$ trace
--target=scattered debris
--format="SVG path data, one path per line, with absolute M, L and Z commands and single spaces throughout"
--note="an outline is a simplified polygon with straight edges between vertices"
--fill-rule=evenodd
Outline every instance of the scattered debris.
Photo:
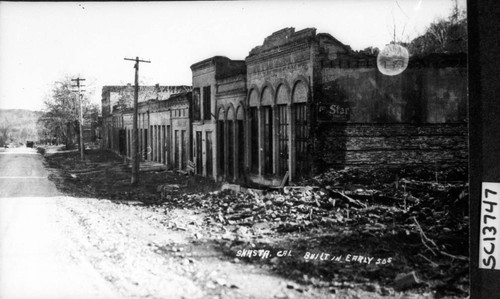
M 394 288 L 397 290 L 404 290 L 416 285 L 420 284 L 421 282 L 417 277 L 415 271 L 412 271 L 412 272 L 404 274 L 402 273 L 398 275 L 395 279 L 394 284 Z
M 379 282 L 381 287 L 366 287 L 382 294 L 393 292 L 385 287 L 394 282 L 398 288 L 412 288 L 420 285 L 420 279 L 425 280 L 427 289 L 439 285 L 443 293 L 467 288 L 467 280 L 457 279 L 444 285 L 439 283 L 462 272 L 466 279 L 468 274 L 468 197 L 467 168 L 446 166 L 441 171 L 431 167 L 418 166 L 412 169 L 356 168 L 328 171 L 299 185 L 263 190 L 228 184 L 221 186 L 206 178 L 172 171 L 142 171 L 140 185 L 131 187 L 129 170 L 120 159 L 89 154 L 87 162 L 60 154 L 46 157 L 51 167 L 64 170 L 66 174 L 50 178 L 65 182 L 57 185 L 64 191 L 122 202 L 140 202 L 160 207 L 167 212 L 176 209 L 187 209 L 200 212 L 202 221 L 191 223 L 187 220 L 168 224 L 169 229 L 189 231 L 195 241 L 210 239 L 218 242 L 233 263 L 256 262 L 246 258 L 234 258 L 236 250 L 254 247 L 292 249 L 295 254 L 312 249 L 338 255 L 355 254 L 378 257 L 393 257 L 392 265 L 372 269 L 362 264 L 314 262 L 307 263 L 302 259 L 272 257 L 258 262 L 271 265 L 276 271 L 295 277 L 297 281 L 311 283 L 311 279 L 303 280 L 304 273 L 337 288 L 349 288 L 351 282 Z M 415 270 L 394 280 L 397 271 L 408 271 Z

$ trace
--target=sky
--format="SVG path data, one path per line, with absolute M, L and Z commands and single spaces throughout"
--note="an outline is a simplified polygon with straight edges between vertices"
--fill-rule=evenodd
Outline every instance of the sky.
M 455 4 L 455 0 L 336 0 L 332 1 L 234 1 L 182 2 L 8 2 L 0 1 L 0 109 L 18 109 L 41 110 L 45 99 L 49 98 L 54 83 L 66 76 L 85 78 L 89 95 L 93 103 L 100 104 L 102 86 L 133 84 L 134 76 L 133 62 L 123 59 L 139 57 L 152 62 L 140 64 L 140 81 L 142 85 L 191 85 L 191 64 L 216 55 L 226 56 L 232 59 L 245 59 L 251 49 L 263 43 L 264 38 L 285 27 L 293 27 L 297 30 L 313 27 L 317 29 L 317 33 L 328 33 L 355 50 L 361 50 L 370 46 L 382 48 L 393 39 L 395 27 L 396 40 L 406 42 L 424 33 L 431 22 L 448 16 Z M 459 7 L 465 7 L 465 0 L 457 0 Z

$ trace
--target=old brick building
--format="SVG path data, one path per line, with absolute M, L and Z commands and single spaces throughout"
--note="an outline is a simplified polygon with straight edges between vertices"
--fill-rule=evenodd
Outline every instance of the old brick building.
M 310 146 L 313 117 L 312 108 L 316 100 L 314 93 L 315 88 L 321 81 L 321 59 L 334 59 L 340 54 L 348 52 L 348 48 L 328 34 L 317 34 L 315 29 L 310 28 L 295 32 L 294 28 L 286 28 L 273 34 L 265 39 L 263 44 L 251 50 L 249 55 L 246 59 L 247 67 L 247 80 L 248 94 L 246 103 L 248 108 L 247 160 L 252 180 L 267 184 L 277 183 L 287 172 L 291 180 L 301 175 L 308 175 L 311 169 L 311 150 Z
M 189 146 L 190 125 L 189 116 L 191 97 L 191 87 L 187 86 L 144 86 L 140 88 L 139 93 L 138 115 L 139 149 L 142 160 L 156 161 L 180 168 L 184 168 L 190 155 Z M 133 99 L 133 87 L 129 86 L 104 86 L 102 92 L 103 138 L 103 147 L 113 150 L 131 159 L 133 109 L 131 107 Z
M 236 158 L 234 151 L 234 124 L 238 108 L 241 117 L 243 117 L 243 103 L 246 93 L 246 85 L 245 76 L 246 70 L 244 61 L 234 61 L 225 57 L 217 56 L 196 63 L 191 66 L 193 77 L 193 156 L 196 167 L 196 174 L 222 179 L 226 178 L 227 173 L 227 179 L 235 179 L 235 164 Z
M 354 52 L 329 34 L 319 33 L 312 27 L 297 32 L 292 28 L 285 28 L 265 38 L 263 44 L 252 49 L 244 61 L 217 56 L 196 63 L 191 66 L 193 82 L 192 93 L 144 102 L 139 105 L 139 122 L 143 158 L 168 164 L 176 168 L 185 169 L 188 161 L 192 161 L 197 174 L 227 181 L 247 181 L 276 186 L 286 175 L 291 182 L 331 167 L 341 168 L 346 166 L 454 163 L 467 163 L 467 131 L 466 108 L 467 99 L 465 55 L 438 55 L 411 59 L 407 70 L 399 76 L 385 76 L 378 71 L 375 57 Z M 103 113 L 108 108 L 106 132 L 125 129 L 130 134 L 131 112 L 123 108 L 109 114 L 110 100 L 107 91 L 103 90 Z M 115 141 L 108 141 L 105 145 L 116 150 Z

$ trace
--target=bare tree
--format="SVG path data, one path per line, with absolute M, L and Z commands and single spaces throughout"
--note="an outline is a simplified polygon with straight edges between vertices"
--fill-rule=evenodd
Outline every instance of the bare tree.
M 0 146 L 3 146 L 8 143 L 9 138 L 9 134 L 11 127 L 9 123 L 2 123 L 2 124 L 0 127 Z
M 66 76 L 63 80 L 55 82 L 53 87 L 51 96 L 44 102 L 45 106 L 44 112 L 38 123 L 44 127 L 43 134 L 49 134 L 64 142 L 69 149 L 75 144 L 75 138 L 79 132 L 78 95 L 73 92 L 72 84 L 70 76 Z M 90 121 L 92 117 L 98 110 L 97 106 L 91 104 L 87 93 L 84 93 L 82 100 L 82 108 L 84 123 Z
M 465 10 L 460 10 L 456 5 L 451 14 L 446 19 L 442 18 L 430 24 L 425 33 L 411 41 L 409 46 L 409 50 L 412 55 L 435 53 L 467 53 L 467 22 Z

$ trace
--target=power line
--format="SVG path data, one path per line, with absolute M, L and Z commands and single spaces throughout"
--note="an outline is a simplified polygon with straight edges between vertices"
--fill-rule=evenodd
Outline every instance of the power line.
M 135 66 L 134 64 L 135 72 L 134 100 L 133 128 L 132 135 L 133 135 L 132 142 L 132 154 L 131 152 L 132 160 L 132 169 L 131 184 L 136 185 L 139 180 L 139 161 L 138 152 L 139 154 L 138 147 L 138 103 L 139 81 L 139 63 L 141 62 L 148 63 L 152 62 L 148 60 L 142 60 L 137 57 L 135 59 L 131 58 L 124 58 L 124 60 L 135 61 Z
M 82 96 L 81 91 L 82 93 L 81 87 L 85 86 L 80 84 L 81 81 L 85 81 L 85 79 L 79 77 L 75 79 L 71 79 L 71 81 L 76 81 L 77 85 L 72 87 L 76 87 L 78 88 L 77 93 L 78 91 L 79 105 L 79 128 L 80 150 L 81 160 L 84 160 L 84 152 L 83 131 L 83 113 Z

